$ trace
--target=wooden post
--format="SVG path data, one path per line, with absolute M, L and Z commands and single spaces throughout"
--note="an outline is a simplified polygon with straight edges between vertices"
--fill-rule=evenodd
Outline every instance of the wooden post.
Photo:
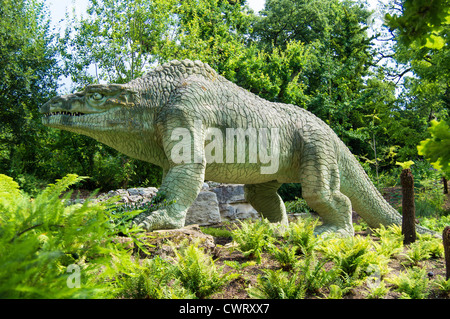
M 415 242 L 416 238 L 415 223 L 415 213 L 414 190 L 414 181 L 412 173 L 410 169 L 403 169 L 400 176 L 402 188 L 402 212 L 403 216 L 402 221 L 402 233 L 404 236 L 404 244 L 406 245 Z
M 446 274 L 446 279 L 447 281 L 450 277 L 450 226 L 446 226 L 443 231 L 443 235 L 442 236 L 443 240 L 444 252 L 445 256 Z

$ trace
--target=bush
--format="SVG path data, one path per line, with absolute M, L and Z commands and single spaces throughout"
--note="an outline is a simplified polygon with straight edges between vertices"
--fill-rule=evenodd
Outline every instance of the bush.
M 439 276 L 438 276 L 434 283 L 434 286 L 442 293 L 448 295 L 450 294 L 450 278 L 448 279 L 443 278 L 445 277 Z
M 418 266 L 419 262 L 425 260 L 432 258 L 441 258 L 444 254 L 444 250 L 443 245 L 441 239 L 435 238 L 430 235 L 426 234 L 427 235 L 419 235 L 419 240 L 415 241 L 414 243 L 410 244 L 406 253 L 402 254 L 406 258 L 409 263 L 413 265 Z
M 301 198 L 295 197 L 295 200 L 285 202 L 286 210 L 289 213 L 297 214 L 300 213 L 311 213 L 312 211 L 303 198 Z
M 297 246 L 284 245 L 283 246 L 279 248 L 273 245 L 270 249 L 271 254 L 273 258 L 279 262 L 282 269 L 287 271 L 292 269 L 297 265 L 298 261 L 296 253 L 297 251 Z
M 285 183 L 279 188 L 278 193 L 283 200 L 285 202 L 294 200 L 297 198 L 301 198 L 302 193 L 302 189 L 300 184 L 296 183 Z
M 324 266 L 327 260 L 318 261 L 315 254 L 310 254 L 305 257 L 299 264 L 299 268 L 304 284 L 306 290 L 314 293 L 319 292 L 320 289 L 327 286 L 332 283 L 336 280 L 339 274 L 339 270 L 334 268 L 329 270 L 324 269 Z
M 421 182 L 421 187 L 416 190 L 415 203 L 415 211 L 417 217 L 440 217 L 444 212 L 443 208 L 445 197 L 441 188 L 438 181 L 432 181 L 428 180 Z
M 374 242 L 373 244 L 376 250 L 376 252 L 388 258 L 400 253 L 403 249 L 403 236 L 401 233 L 401 227 L 397 226 L 391 226 L 386 229 L 382 224 L 379 228 L 374 230 L 374 234 L 380 238 L 379 242 Z

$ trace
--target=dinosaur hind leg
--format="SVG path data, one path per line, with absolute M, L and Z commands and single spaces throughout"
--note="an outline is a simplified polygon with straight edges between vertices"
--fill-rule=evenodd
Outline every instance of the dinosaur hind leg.
M 257 184 L 246 184 L 244 187 L 244 194 L 247 201 L 265 218 L 274 223 L 277 222 L 287 225 L 288 222 L 286 212 L 285 206 L 282 199 L 278 194 L 277 191 L 282 184 L 275 181 L 265 183 Z
M 334 232 L 346 237 L 355 235 L 352 223 L 352 215 L 351 202 L 349 198 L 340 192 L 340 181 L 338 168 L 336 163 L 331 164 L 327 163 L 321 163 L 321 158 L 315 158 L 319 161 L 309 162 L 315 164 L 307 165 L 303 165 L 302 170 L 302 195 L 310 207 L 319 214 L 322 220 L 323 224 L 315 229 L 315 234 L 319 234 L 327 232 Z

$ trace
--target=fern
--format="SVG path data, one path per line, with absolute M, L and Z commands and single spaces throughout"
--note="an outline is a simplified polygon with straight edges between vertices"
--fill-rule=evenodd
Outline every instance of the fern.
M 142 263 L 138 260 L 133 263 L 118 273 L 123 273 L 114 282 L 117 293 L 116 297 L 122 298 L 143 299 L 167 299 L 194 298 L 195 295 L 184 288 L 179 280 L 174 276 L 174 266 L 159 256 L 151 259 L 145 259 Z
M 184 287 L 194 294 L 199 299 L 205 298 L 218 291 L 226 283 L 239 276 L 238 274 L 222 273 L 224 266 L 218 268 L 211 257 L 195 244 L 192 244 L 185 248 L 181 249 L 173 248 L 177 258 L 174 272 L 176 278 L 178 278 Z
M 287 271 L 292 269 L 297 265 L 298 261 L 296 254 L 298 248 L 295 246 L 284 245 L 280 248 L 273 246 L 269 249 L 272 255 L 272 257 L 280 263 L 282 269 Z
M 305 286 L 298 279 L 298 274 L 294 273 L 295 274 L 288 273 L 281 270 L 275 270 L 267 269 L 263 271 L 264 275 L 257 277 L 257 284 L 254 288 L 250 286 L 247 290 L 250 297 L 260 299 L 300 299 L 304 298 L 306 290 Z
M 367 294 L 367 298 L 370 299 L 382 299 L 390 290 L 386 285 L 384 281 L 381 281 L 379 284 L 375 285 L 369 286 L 369 290 Z
M 341 272 L 341 277 L 350 279 L 352 278 L 356 279 L 360 278 L 369 265 L 373 263 L 373 254 L 369 254 L 369 250 L 371 246 L 371 241 L 365 238 L 358 236 L 354 237 L 329 239 L 325 244 L 321 246 L 321 251 L 325 253 L 326 257 L 334 261 L 337 267 Z
M 429 292 L 428 285 L 429 285 L 429 281 L 427 277 L 427 272 L 426 268 L 413 268 L 407 270 L 392 278 L 385 279 L 396 286 L 396 290 L 402 294 L 401 299 L 424 299 L 428 296 Z
M 261 258 L 262 252 L 270 246 L 270 244 L 274 239 L 272 230 L 270 226 L 266 220 L 258 221 L 253 221 L 245 220 L 244 222 L 240 222 L 240 227 L 232 231 L 232 236 L 233 240 L 238 244 L 238 250 L 242 252 L 244 255 L 255 259 L 259 263 L 261 262 Z
M 318 222 L 318 219 L 298 219 L 297 221 L 290 223 L 289 228 L 287 234 L 287 239 L 289 243 L 298 247 L 298 252 L 305 255 L 312 253 L 318 243 L 318 238 L 314 234 L 314 230 Z
M 0 266 L 0 298 L 82 298 L 104 296 L 108 289 L 105 278 L 111 278 L 116 275 L 111 268 L 111 256 L 118 260 L 130 259 L 130 255 L 126 247 L 111 240 L 117 230 L 111 228 L 111 217 L 107 212 L 109 203 L 89 204 L 88 200 L 83 204 L 65 206 L 71 192 L 61 196 L 70 186 L 83 179 L 75 175 L 68 175 L 45 189 L 35 198 L 31 198 L 26 194 L 19 190 L 17 183 L 5 175 L 0 175 Z M 77 265 L 81 282 L 80 288 L 73 288 L 68 283 L 72 274 L 68 270 L 68 265 Z
M 435 287 L 439 289 L 443 294 L 449 295 L 450 293 L 450 278 L 448 279 L 443 278 L 445 277 L 439 276 L 438 276 L 435 281 L 434 284 Z
M 403 254 L 401 255 L 406 258 L 408 263 L 415 266 L 418 266 L 420 261 L 427 260 L 431 257 L 431 253 L 428 247 L 429 246 L 429 242 L 428 242 L 417 241 L 409 245 L 409 249 Z
M 351 288 L 349 287 L 341 287 L 340 285 L 332 284 L 334 285 L 330 285 L 329 294 L 328 293 L 327 299 L 342 299 L 344 295 L 348 293 L 349 292 Z
M 339 270 L 335 269 L 326 270 L 324 267 L 326 260 L 318 261 L 314 254 L 311 254 L 301 261 L 299 265 L 299 270 L 301 274 L 301 279 L 304 283 L 306 290 L 314 293 L 319 292 L 320 289 L 334 282 L 339 274 Z

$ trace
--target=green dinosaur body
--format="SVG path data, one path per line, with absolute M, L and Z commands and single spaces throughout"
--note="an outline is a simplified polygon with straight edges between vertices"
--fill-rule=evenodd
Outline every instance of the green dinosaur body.
M 347 236 L 354 235 L 351 217 L 353 208 L 372 228 L 382 225 L 401 224 L 401 217 L 381 196 L 355 158 L 328 125 L 306 110 L 293 105 L 269 102 L 237 86 L 219 75 L 207 65 L 197 61 L 184 60 L 169 62 L 142 77 L 122 85 L 90 85 L 82 92 L 54 98 L 42 106 L 43 123 L 48 126 L 87 135 L 132 157 L 153 163 L 163 168 L 163 181 L 160 189 L 169 201 L 175 200 L 175 204 L 151 214 L 143 214 L 136 219 L 137 223 L 149 230 L 168 228 L 178 228 L 184 226 L 186 211 L 196 198 L 205 180 L 227 183 L 245 184 L 245 196 L 255 209 L 271 222 L 287 223 L 285 206 L 277 192 L 282 183 L 301 183 L 303 196 L 307 202 L 322 218 L 323 224 L 316 229 L 316 233 L 331 231 Z M 418 232 L 430 232 L 426 229 L 419 227 Z

